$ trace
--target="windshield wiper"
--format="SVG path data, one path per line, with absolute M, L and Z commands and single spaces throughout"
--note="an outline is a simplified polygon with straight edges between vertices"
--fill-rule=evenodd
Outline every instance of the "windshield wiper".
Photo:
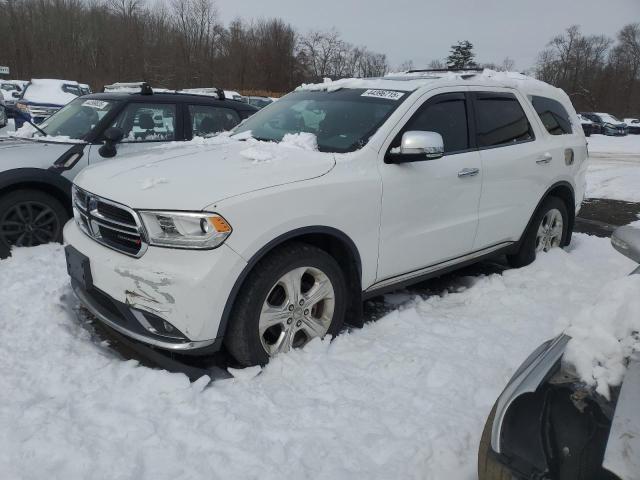
M 25 116 L 23 114 L 21 111 L 13 107 L 11 107 L 11 111 L 16 115 L 16 114 L 20 116 L 20 118 L 21 118 L 32 126 L 40 133 L 46 137 L 48 135 L 47 134 L 44 130 L 39 127 Z

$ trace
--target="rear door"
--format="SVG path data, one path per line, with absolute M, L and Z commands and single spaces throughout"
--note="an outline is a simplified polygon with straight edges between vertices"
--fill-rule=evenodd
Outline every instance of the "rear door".
M 479 208 L 479 223 L 474 245 L 475 250 L 519 239 L 539 201 L 549 184 L 550 169 L 561 160 L 562 148 L 554 148 L 547 142 L 541 140 L 542 134 L 540 123 L 526 98 L 515 90 L 487 87 L 471 87 L 471 95 L 475 117 L 476 138 L 480 154 L 483 176 L 483 185 Z

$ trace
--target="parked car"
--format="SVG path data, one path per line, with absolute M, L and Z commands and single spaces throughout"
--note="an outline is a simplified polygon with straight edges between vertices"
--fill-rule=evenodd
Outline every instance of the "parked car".
M 12 82 L 8 81 L 4 81 L 0 80 L 0 93 L 6 107 L 14 107 L 17 102 L 17 99 L 20 97 L 22 90 L 19 86 Z M 9 117 L 12 118 L 13 116 L 9 111 Z
M 5 102 L 2 96 L 0 94 L 0 128 L 3 128 L 7 126 L 8 122 L 8 114 L 6 108 Z
M 79 87 L 82 95 L 87 95 L 92 93 L 92 91 L 89 85 L 85 84 L 79 84 Z
M 225 97 L 228 98 L 247 103 L 247 98 L 236 91 L 227 90 L 224 90 Z
M 580 114 L 587 118 L 600 127 L 600 133 L 612 136 L 624 136 L 628 133 L 626 124 L 610 114 L 606 113 L 585 112 Z
M 583 130 L 586 137 L 591 137 L 589 136 L 593 133 L 599 133 L 600 130 L 598 128 L 598 132 L 594 131 L 595 127 L 595 125 L 592 121 L 580 114 L 578 114 L 578 117 L 580 121 Z
M 272 99 L 268 97 L 252 96 L 247 96 L 249 97 L 246 97 L 249 104 L 261 109 L 267 106 L 272 103 L 274 103 Z
M 636 118 L 625 118 L 624 121 L 628 128 L 628 133 L 631 134 L 640 134 L 640 119 Z
M 224 348 L 243 366 L 267 363 L 271 356 L 305 344 L 313 338 L 338 334 L 346 320 L 359 324 L 362 299 L 454 269 L 486 257 L 506 253 L 512 266 L 523 266 L 534 260 L 537 252 L 569 243 L 575 216 L 584 195 L 587 143 L 568 96 L 560 90 L 520 74 L 426 74 L 409 76 L 346 80 L 301 87 L 240 124 L 229 137 L 208 148 L 141 155 L 126 162 L 110 162 L 85 170 L 74 180 L 74 222 L 67 223 L 64 232 L 70 281 L 79 299 L 103 324 L 145 347 L 150 344 L 161 350 L 202 356 Z M 139 187 L 151 178 L 168 180 L 144 191 Z
M 572 480 L 638 480 L 640 470 L 640 354 L 630 358 L 622 386 L 614 390 L 608 399 L 599 394 L 593 386 L 588 385 L 577 376 L 572 365 L 562 359 L 570 336 L 563 334 L 539 346 L 517 370 L 496 402 L 483 431 L 478 454 L 478 480 L 535 479 Z M 612 236 L 612 243 L 619 251 L 640 264 L 640 230 L 628 226 L 619 228 Z M 640 267 L 632 273 L 640 275 Z
M 71 101 L 82 94 L 76 81 L 48 79 L 32 79 L 23 91 L 15 106 L 22 114 L 15 117 L 16 129 L 21 128 L 27 120 L 36 124 L 41 123 Z
M 92 94 L 77 98 L 42 123 L 33 138 L 10 138 L 0 140 L 0 257 L 7 256 L 11 246 L 29 246 L 61 240 L 62 227 L 72 214 L 71 203 L 71 181 L 85 166 L 99 163 L 114 157 L 119 158 L 131 153 L 145 151 L 164 142 L 189 140 L 196 136 L 207 136 L 219 131 L 231 128 L 256 111 L 255 107 L 236 101 L 193 95 L 155 93 L 149 88 L 142 94 L 139 86 L 137 93 Z M 117 152 L 111 142 L 118 141 Z

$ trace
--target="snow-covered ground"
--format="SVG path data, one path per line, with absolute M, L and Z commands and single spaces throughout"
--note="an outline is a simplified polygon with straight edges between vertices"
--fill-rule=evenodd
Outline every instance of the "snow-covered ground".
M 635 202 L 640 202 L 640 135 L 628 135 L 624 137 L 613 137 L 601 135 L 593 135 L 588 138 L 590 162 L 587 174 L 587 198 L 605 198 Z
M 0 261 L 0 355 L 2 359 L 0 417 L 0 468 L 3 478 L 113 479 L 118 478 L 155 479 L 186 478 L 241 479 L 474 479 L 475 457 L 484 419 L 512 372 L 534 347 L 564 329 L 573 316 L 631 270 L 633 263 L 612 250 L 608 240 L 577 234 L 570 249 L 550 251 L 529 267 L 485 276 L 458 278 L 446 293 L 424 298 L 414 293 L 397 293 L 386 298 L 393 312 L 331 342 L 319 341 L 275 359 L 255 378 L 256 371 L 243 371 L 239 378 L 215 382 L 206 388 L 204 380 L 191 385 L 185 376 L 141 367 L 134 361 L 124 361 L 90 336 L 73 310 L 76 303 L 68 285 L 62 248 L 53 245 L 17 250 L 12 259 Z

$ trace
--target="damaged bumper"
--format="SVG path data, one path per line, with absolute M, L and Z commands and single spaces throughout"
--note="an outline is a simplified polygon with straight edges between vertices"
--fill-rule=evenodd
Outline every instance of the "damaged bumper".
M 64 228 L 65 243 L 87 259 L 90 281 L 89 287 L 76 280 L 71 282 L 78 298 L 98 319 L 115 330 L 136 340 L 173 351 L 188 351 L 219 345 L 222 339 L 219 327 L 224 309 L 232 287 L 247 262 L 225 245 L 214 250 L 196 251 L 152 247 L 140 258 L 133 258 L 114 251 L 99 244 L 80 231 L 75 222 L 71 221 Z

